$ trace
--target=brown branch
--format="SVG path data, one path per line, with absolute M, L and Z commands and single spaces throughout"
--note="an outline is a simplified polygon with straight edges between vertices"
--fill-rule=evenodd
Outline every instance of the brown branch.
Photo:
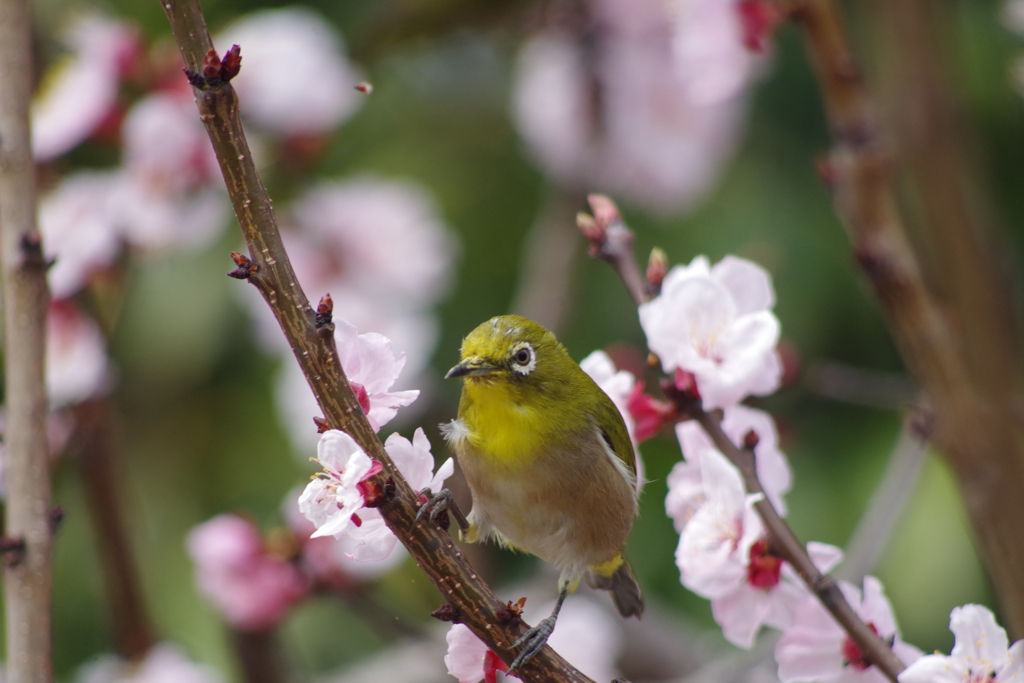
M 468 563 L 464 555 L 446 533 L 427 521 L 415 525 L 414 519 L 420 505 L 418 496 L 401 476 L 371 428 L 344 375 L 329 330 L 317 330 L 316 315 L 299 285 L 279 235 L 270 199 L 258 175 L 242 129 L 238 100 L 229 82 L 230 71 L 217 59 L 197 0 L 161 0 L 190 75 L 200 115 L 214 147 L 252 261 L 249 278 L 272 308 L 330 427 L 346 430 L 384 470 L 375 479 L 384 491 L 393 483 L 394 496 L 385 498 L 379 509 L 388 525 L 466 625 L 506 662 L 513 660 L 512 644 L 527 628 L 520 620 L 499 620 L 499 611 L 508 611 Z M 548 647 L 522 667 L 521 678 L 536 681 L 589 681 Z
M 766 497 L 754 505 L 764 524 L 772 551 L 792 566 L 806 584 L 871 662 L 894 683 L 904 667 L 886 643 L 864 623 L 849 604 L 834 580 L 817 569 L 804 547 Z M 608 262 L 620 275 L 638 306 L 652 299 L 647 286 L 636 284 L 643 281 L 632 250 L 633 239 L 610 199 L 592 195 L 591 202 L 596 214 L 592 218 L 585 215 L 579 217 L 580 227 L 591 246 L 591 254 Z M 666 384 L 666 395 L 676 404 L 679 414 L 698 421 L 721 452 L 740 470 L 748 494 L 765 493 L 757 475 L 754 454 L 735 445 L 722 429 L 721 414 L 705 412 L 699 399 Z
M 155 632 L 146 610 L 139 577 L 122 511 L 120 475 L 112 430 L 110 405 L 106 399 L 93 399 L 75 407 L 75 433 L 70 442 L 78 449 L 83 487 L 93 522 L 109 607 L 116 651 L 124 659 L 136 662 L 142 661 L 156 642 Z
M 955 249 L 953 258 L 972 262 L 956 266 L 947 282 L 955 293 L 951 301 L 940 303 L 925 281 L 896 201 L 888 152 L 870 100 L 832 0 L 800 0 L 791 6 L 792 15 L 801 25 L 822 92 L 833 143 L 828 165 L 836 209 L 847 231 L 856 258 L 877 297 L 903 359 L 927 395 L 936 413 L 935 443 L 953 467 L 979 543 L 982 559 L 994 584 L 1008 628 L 1017 638 L 1024 634 L 1024 549 L 1018 524 L 1024 515 L 1024 429 L 1014 407 L 1020 396 L 1018 360 L 1005 350 L 1017 348 L 1010 321 L 992 319 L 1006 313 L 985 298 L 999 295 L 1000 285 L 984 249 L 979 249 L 967 219 L 927 226 L 926 242 L 948 241 L 943 250 Z M 947 201 L 929 194 L 923 201 Z M 932 12 L 931 6 L 922 5 L 921 12 Z
M 45 327 L 49 295 L 41 240 L 36 225 L 35 170 L 30 141 L 29 109 L 32 87 L 31 17 L 26 0 L 5 0 L 0 6 L 0 229 L 5 328 L 4 334 L 7 416 L 5 474 L 7 492 L 5 539 L 23 542 L 23 551 L 5 558 L 4 577 L 7 650 L 6 679 L 29 683 L 47 683 L 52 680 L 51 606 L 52 568 L 51 494 L 48 467 L 47 415 L 48 409 L 45 387 Z

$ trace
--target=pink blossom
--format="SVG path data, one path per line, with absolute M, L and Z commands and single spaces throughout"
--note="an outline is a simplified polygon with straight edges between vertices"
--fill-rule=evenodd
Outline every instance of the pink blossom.
M 339 318 L 335 318 L 335 339 L 342 367 L 357 396 L 364 396 L 360 403 L 368 407 L 367 417 L 373 429 L 377 431 L 395 417 L 399 408 L 409 405 L 419 396 L 419 390 L 392 391 L 391 387 L 397 380 L 405 365 L 405 353 L 395 353 L 389 339 L 377 333 L 359 334 L 354 326 Z M 290 430 L 296 443 L 303 444 L 309 443 L 314 433 L 311 417 L 319 412 L 316 401 L 297 364 L 289 361 L 282 367 L 277 389 L 279 410 L 285 416 L 285 424 Z
M 865 660 L 863 654 L 816 598 L 809 595 L 796 610 L 792 626 L 784 632 L 776 647 L 775 654 L 779 667 L 779 678 L 784 683 L 816 682 L 823 683 L 883 683 L 888 679 Z M 876 578 L 869 576 L 864 579 L 863 600 L 860 590 L 845 582 L 839 582 L 839 586 L 847 600 L 861 619 L 885 641 L 892 642 L 893 651 L 905 665 L 910 665 L 922 655 L 918 649 L 901 641 L 891 607 L 883 592 L 882 585 Z
M 39 210 L 39 225 L 47 255 L 56 262 L 48 272 L 48 280 L 55 299 L 68 298 L 84 287 L 93 273 L 111 265 L 120 251 L 120 239 L 114 196 L 121 178 L 118 172 L 83 171 L 66 176 L 57 187 L 41 199 Z
M 982 605 L 968 604 L 953 609 L 950 616 L 950 630 L 955 634 L 955 643 L 950 656 L 938 654 L 926 655 L 918 659 L 899 675 L 899 683 L 1006 683 L 1015 679 L 1024 678 L 1024 640 L 1019 640 L 1010 645 L 1005 631 L 996 621 L 991 611 Z
M 408 556 L 403 547 L 398 545 L 391 554 L 379 561 L 359 561 L 351 558 L 360 542 L 346 534 L 337 539 L 327 536 L 311 538 L 317 528 L 302 514 L 297 502 L 302 491 L 292 490 L 285 496 L 282 509 L 287 524 L 300 542 L 299 560 L 306 574 L 312 577 L 315 582 L 337 591 L 344 592 L 364 582 L 391 571 Z M 364 528 L 368 523 L 367 514 L 377 512 L 368 508 L 358 512 Z
M 659 0 L 591 0 L 583 5 L 594 28 L 581 37 L 553 27 L 528 41 L 520 52 L 514 82 L 514 113 L 517 127 L 530 152 L 544 170 L 567 187 L 586 187 L 618 195 L 659 210 L 693 206 L 713 185 L 737 143 L 745 115 L 745 103 L 733 63 L 709 64 L 709 58 L 731 57 L 731 45 L 720 50 L 687 50 L 681 32 L 713 41 L 732 40 L 720 33 L 717 6 L 730 3 L 713 0 L 713 11 L 700 11 L 700 3 L 686 2 L 687 12 Z
M 33 102 L 32 113 L 33 150 L 36 159 L 43 162 L 51 160 L 72 149 L 91 135 L 115 107 L 121 74 L 138 49 L 138 36 L 133 26 L 97 15 L 87 15 L 79 18 L 70 26 L 66 41 L 72 52 L 67 58 L 50 66 L 44 78 L 42 90 Z
M 178 646 L 166 643 L 159 643 L 150 649 L 143 661 L 133 662 L 111 654 L 103 655 L 82 667 L 75 677 L 76 683 L 222 683 L 225 679 L 210 666 L 192 662 Z
M 226 224 L 228 203 L 211 143 L 199 118 L 191 95 L 175 91 L 152 94 L 137 103 L 128 113 L 123 126 L 123 175 L 115 199 L 120 229 L 128 242 L 145 249 L 203 245 L 213 239 Z
M 734 587 L 733 591 L 711 601 L 713 615 L 728 640 L 739 647 L 751 648 L 760 629 L 766 625 L 783 631 L 792 625 L 796 608 L 809 594 L 805 585 L 790 564 L 771 554 L 766 540 L 763 536 L 751 546 L 746 578 Z M 833 546 L 812 542 L 807 544 L 807 550 L 818 571 L 827 572 L 842 559 L 842 551 Z
M 51 303 L 47 319 L 46 378 L 47 392 L 51 407 L 56 407 L 76 404 L 109 390 L 109 376 L 110 372 L 105 338 L 97 323 L 82 312 L 69 300 Z
M 770 310 L 775 302 L 769 274 L 754 263 L 730 255 L 711 268 L 705 256 L 695 258 L 688 267 L 676 266 L 666 275 L 660 296 L 639 307 L 639 316 L 651 350 L 659 356 L 666 373 L 680 369 L 694 374 L 705 408 L 725 408 L 735 405 L 748 395 L 767 395 L 778 387 L 781 375 L 781 365 L 776 348 L 780 334 L 779 322 Z
M 307 8 L 289 7 L 251 12 L 224 29 L 217 39 L 217 44 L 226 47 L 236 43 L 242 47 L 243 68 L 232 83 L 238 92 L 244 115 L 259 127 L 286 135 L 316 135 L 328 133 L 353 114 L 364 98 L 354 92 L 361 75 L 347 61 L 344 45 L 336 29 L 319 14 Z
M 754 449 L 758 477 L 767 497 L 781 517 L 786 515 L 786 508 L 783 496 L 790 489 L 792 482 L 792 473 L 785 455 L 779 450 L 777 431 L 773 420 L 768 413 L 741 405 L 736 405 L 725 409 L 722 420 L 722 429 L 734 444 L 742 445 L 748 432 L 753 432 L 757 437 L 757 444 Z M 683 452 L 688 461 L 694 459 L 695 455 L 704 449 L 714 448 L 711 438 L 695 420 L 678 423 L 675 430 Z
M 751 547 L 763 534 L 762 522 L 752 506 L 761 498 L 761 494 L 746 494 L 740 473 L 721 453 L 713 449 L 704 449 L 698 454 L 703 502 L 696 506 L 682 530 L 675 557 L 683 585 L 699 595 L 712 599 L 723 597 L 734 591 L 746 579 Z
M 200 592 L 215 606 L 227 622 L 240 630 L 257 631 L 268 629 L 279 623 L 288 610 L 308 592 L 309 585 L 294 564 L 269 554 L 264 546 L 258 529 L 251 522 L 235 515 L 225 514 L 214 518 L 194 528 L 189 534 L 187 543 L 189 552 L 196 566 L 195 579 Z
M 507 671 L 507 665 L 463 624 L 452 624 L 447 636 L 448 650 L 444 658 L 449 674 L 458 679 L 460 683 L 478 683 L 482 680 L 488 683 L 495 683 L 497 679 L 497 671 Z
M 636 434 L 636 423 L 628 406 L 636 384 L 636 379 L 630 372 L 623 370 L 617 370 L 609 355 L 600 349 L 593 352 L 581 361 L 580 366 L 610 398 L 623 418 L 634 447 L 637 470 L 637 489 L 642 488 L 644 482 L 642 459 L 639 452 Z
M 434 474 L 434 461 L 429 440 L 421 428 L 415 432 L 412 442 L 395 432 L 385 441 L 385 448 L 395 465 L 413 489 L 417 491 L 429 488 L 436 493 L 442 489 L 444 481 L 454 473 L 454 461 L 449 457 Z M 369 509 L 359 513 L 363 523 L 357 528 L 348 530 L 347 535 L 357 543 L 345 554 L 351 559 L 364 562 L 374 562 L 389 558 L 397 544 L 397 538 L 387 527 L 377 510 Z
M 675 15 L 673 43 L 677 72 L 690 98 L 697 103 L 713 103 L 730 100 L 740 94 L 753 82 L 760 59 L 746 47 L 740 0 L 673 0 Z
M 365 500 L 358 484 L 370 475 L 373 463 L 356 441 L 345 432 L 338 430 L 329 430 L 322 434 L 318 446 L 318 456 L 315 460 L 323 467 L 323 472 L 319 473 L 306 487 L 299 499 L 300 510 L 317 528 L 312 537 L 327 536 L 339 537 L 358 521 L 352 522 L 356 511 L 363 507 Z

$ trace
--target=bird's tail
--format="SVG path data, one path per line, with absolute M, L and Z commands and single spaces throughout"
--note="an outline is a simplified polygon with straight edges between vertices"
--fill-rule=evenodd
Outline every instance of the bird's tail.
M 588 585 L 593 588 L 607 590 L 611 592 L 613 600 L 621 616 L 626 617 L 635 616 L 639 618 L 643 614 L 644 604 L 641 590 L 628 562 L 621 552 L 614 558 L 609 561 L 593 565 L 585 572 L 585 579 Z

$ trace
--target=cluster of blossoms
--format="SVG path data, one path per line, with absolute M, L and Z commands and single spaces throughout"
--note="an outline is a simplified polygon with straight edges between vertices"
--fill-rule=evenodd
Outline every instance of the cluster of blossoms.
M 675 425 L 684 458 L 669 474 L 666 510 L 681 536 L 675 557 L 684 587 L 710 600 L 713 614 L 730 643 L 750 649 L 763 625 L 784 631 L 775 653 L 782 683 L 884 678 L 806 587 L 793 568 L 775 553 L 755 505 L 766 498 L 782 517 L 787 513 L 784 496 L 791 486 L 793 473 L 779 447 L 777 430 L 770 415 L 741 404 L 747 396 L 769 394 L 780 386 L 781 366 L 776 348 L 781 329 L 773 313 L 774 295 L 769 274 L 752 262 L 731 256 L 712 266 L 705 257 L 697 257 L 687 266 L 674 268 L 665 275 L 659 296 L 640 306 L 639 315 L 650 349 L 660 357 L 663 370 L 674 377 L 677 387 L 701 398 L 705 407 L 722 409 L 721 429 L 733 442 L 751 448 L 763 493 L 747 494 L 739 469 L 719 450 L 700 424 L 692 420 Z M 906 665 L 920 657 L 920 651 L 901 642 L 892 611 L 876 578 L 866 577 L 863 594 L 854 586 L 840 582 L 844 595 L 868 626 L 892 645 L 894 651 Z M 813 541 L 806 549 L 817 569 L 826 573 L 843 558 L 840 549 Z
M 381 496 L 380 487 L 369 480 L 382 470 L 346 432 L 328 429 L 320 437 L 315 460 L 323 467 L 298 498 L 298 507 L 293 494 L 286 497 L 285 512 L 291 541 L 276 548 L 261 539 L 258 529 L 250 521 L 228 514 L 206 522 L 191 533 L 188 546 L 196 566 L 196 584 L 228 623 L 241 630 L 258 631 L 276 626 L 292 606 L 318 587 L 343 592 L 361 581 L 388 570 L 405 556 L 396 550 L 397 540 L 373 505 Z M 338 318 L 339 356 L 346 374 L 374 430 L 378 430 L 418 396 L 416 391 L 391 392 L 404 362 L 403 355 L 396 356 L 387 337 L 374 333 L 359 335 L 354 326 Z M 450 458 L 435 472 L 430 443 L 422 429 L 417 429 L 411 441 L 394 432 L 385 442 L 385 450 L 413 488 L 440 490 L 455 468 Z

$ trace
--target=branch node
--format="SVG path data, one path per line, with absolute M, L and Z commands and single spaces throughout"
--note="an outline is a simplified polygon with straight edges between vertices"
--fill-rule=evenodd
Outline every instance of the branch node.
M 461 611 L 458 607 L 448 603 L 446 603 L 430 613 L 430 616 L 441 621 L 455 623 L 462 623 L 461 619 L 462 615 Z
M 318 305 L 316 312 L 315 324 L 318 330 L 329 326 L 332 333 L 334 329 L 333 322 L 333 301 L 330 293 L 326 293 L 321 299 Z
M 22 256 L 22 262 L 25 267 L 29 268 L 46 270 L 54 263 L 45 259 L 42 248 L 41 237 L 38 232 L 29 232 L 21 236 L 20 245 Z
M 51 535 L 55 535 L 62 523 L 65 515 L 65 510 L 62 505 L 58 505 L 51 509 L 48 519 L 48 523 Z
M 210 48 L 203 60 L 202 73 L 184 69 L 185 74 L 190 84 L 197 89 L 206 90 L 225 85 L 239 73 L 241 60 L 239 45 L 233 45 L 225 54 L 223 60 L 219 57 L 215 49 Z
M 247 280 L 259 272 L 259 265 L 251 260 L 245 255 L 238 252 L 231 252 L 230 254 L 237 267 L 233 270 L 227 273 L 228 276 L 236 279 Z
M 313 419 L 315 425 L 316 425 L 318 434 L 322 434 L 330 430 L 331 428 L 327 420 L 323 418 L 318 416 L 314 416 Z
M 16 565 L 20 563 L 24 556 L 26 545 L 24 537 L 20 536 L 16 537 L 4 536 L 0 536 L 0 553 L 3 557 L 3 563 L 8 567 Z
M 521 621 L 521 617 L 526 601 L 526 597 L 521 597 L 516 603 L 508 602 L 506 607 L 497 611 L 496 618 L 499 624 L 510 626 L 517 624 Z

